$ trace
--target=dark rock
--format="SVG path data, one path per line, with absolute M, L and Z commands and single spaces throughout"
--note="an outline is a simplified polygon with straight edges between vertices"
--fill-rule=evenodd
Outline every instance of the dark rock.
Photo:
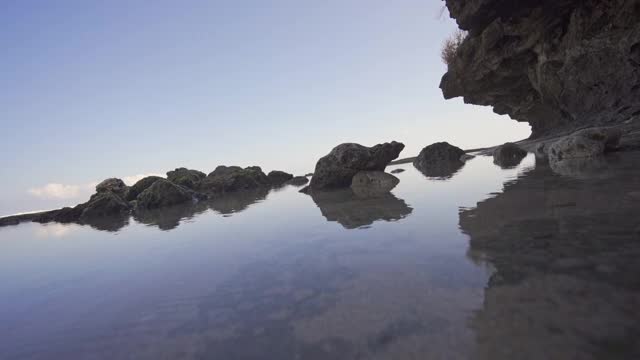
M 286 184 L 296 186 L 301 186 L 307 184 L 309 181 L 307 177 L 303 176 L 297 176 L 293 178 L 286 182 Z
M 461 158 L 465 153 L 463 150 L 446 142 L 440 142 L 429 145 L 423 149 L 413 163 L 413 165 L 427 177 L 445 178 L 450 177 L 461 168 L 465 165 Z
M 187 190 L 178 185 L 164 179 L 161 179 L 156 181 L 148 188 L 138 195 L 137 200 L 137 207 L 143 209 L 154 209 L 184 203 L 192 200 L 192 197 Z
M 311 189 L 310 186 L 306 186 L 304 187 L 298 191 L 300 192 L 298 193 L 309 194 Z
M 308 173 L 304 176 L 309 177 L 310 177 L 314 175 L 313 173 Z
M 290 180 L 294 177 L 293 175 L 282 171 L 275 170 L 270 172 L 269 171 L 268 177 L 270 181 L 273 186 L 280 186 Z
M 511 168 L 519 165 L 522 160 L 527 156 L 527 151 L 522 148 L 516 144 L 512 143 L 506 143 L 494 149 L 493 155 L 493 159 L 494 163 L 504 168 Z
M 171 230 L 179 226 L 183 221 L 194 218 L 196 216 L 208 210 L 209 206 L 206 202 L 192 202 L 188 201 L 183 203 L 168 207 L 157 209 L 137 209 L 134 214 L 133 217 L 137 222 L 148 225 L 157 227 L 161 230 L 166 231 Z
M 79 209 L 82 209 L 80 219 L 110 216 L 126 213 L 130 210 L 130 205 L 124 199 L 113 192 L 107 191 L 95 193 L 88 202 L 78 207 L 68 211 L 68 214 L 64 214 L 60 213 L 56 214 L 55 221 L 63 222 L 65 221 L 60 221 L 61 216 L 69 216 L 69 220 L 74 221 L 73 217 Z
M 197 189 L 200 185 L 201 181 L 206 177 L 206 174 L 197 170 L 193 170 L 184 168 L 177 168 L 177 169 L 167 172 L 167 180 L 181 186 L 191 189 Z
M 123 196 L 126 192 L 128 188 L 124 182 L 120 179 L 114 178 L 110 178 L 103 181 L 96 186 L 96 192 L 99 193 L 110 192 L 120 196 Z
M 400 153 L 404 148 L 404 144 L 395 142 L 379 144 L 369 148 L 358 144 L 351 143 L 347 143 L 336 146 L 329 154 L 323 157 L 318 161 L 310 184 L 311 188 L 315 190 L 343 188 L 350 186 L 353 176 L 360 171 L 383 171 L 390 162 L 398 157 Z
M 219 167 L 213 172 L 208 175 L 203 181 L 201 186 L 204 191 L 215 193 L 222 193 L 231 192 L 254 189 L 267 186 L 271 186 L 271 181 L 262 171 L 260 167 L 255 166 L 243 168 L 232 166 L 234 167 Z
M 634 116 L 640 108 L 640 68 L 638 64 L 640 53 L 640 14 L 637 1 L 621 0 L 596 1 L 570 0 L 445 0 L 452 17 L 456 19 L 460 28 L 470 33 L 457 51 L 457 56 L 448 66 L 448 72 L 443 76 L 440 86 L 446 99 L 463 96 L 466 103 L 492 106 L 495 113 L 506 114 L 518 121 L 530 123 L 533 137 L 539 137 L 566 129 L 575 129 L 589 125 L 623 123 Z
M 401 173 L 405 171 L 405 169 L 399 168 L 400 169 L 396 169 L 392 171 L 391 170 L 391 174 L 397 174 Z
M 163 178 L 156 176 L 149 176 L 140 180 L 130 187 L 127 193 L 126 198 L 127 201 L 131 201 L 136 200 L 137 196 L 157 181 L 163 179 Z

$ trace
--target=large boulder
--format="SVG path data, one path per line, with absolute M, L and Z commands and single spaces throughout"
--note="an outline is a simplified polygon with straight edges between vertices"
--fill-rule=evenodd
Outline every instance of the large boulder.
M 449 177 L 465 165 L 461 159 L 465 154 L 464 150 L 461 149 L 446 142 L 440 142 L 429 145 L 423 149 L 413 163 L 414 166 L 425 175 L 429 177 L 435 177 L 444 178 Z
M 393 141 L 390 143 L 379 144 L 372 147 L 368 147 L 353 143 L 347 143 L 336 146 L 329 154 L 318 160 L 310 186 L 314 190 L 325 190 L 330 189 L 345 188 L 351 185 L 353 176 L 360 171 L 384 171 L 387 165 L 399 156 L 400 152 L 404 149 L 404 144 Z
M 621 135 L 620 131 L 616 129 L 606 128 L 591 128 L 578 131 L 555 142 L 550 145 L 547 152 L 550 162 L 559 162 L 570 159 L 583 158 L 590 158 L 599 156 L 603 154 L 607 151 L 614 150 L 618 145 Z
M 96 192 L 101 193 L 110 192 L 122 196 L 125 194 L 128 188 L 125 183 L 121 179 L 115 178 L 109 178 L 99 183 L 96 187 Z
M 234 192 L 237 191 L 255 189 L 261 187 L 266 187 L 271 186 L 271 182 L 267 175 L 257 166 L 248 167 L 243 169 L 239 167 L 231 166 L 233 167 L 219 167 L 207 176 L 202 182 L 201 188 L 205 191 L 216 193 Z
M 397 177 L 382 171 L 360 171 L 353 177 L 351 187 L 353 191 L 357 193 L 374 192 L 382 193 L 391 191 L 400 181 Z
M 138 196 L 141 193 L 148 188 L 154 183 L 159 180 L 161 180 L 164 178 L 157 176 L 150 176 L 143 178 L 130 187 L 125 200 L 130 201 L 135 200 Z
M 293 175 L 282 171 L 275 170 L 270 172 L 269 171 L 268 177 L 270 181 L 273 186 L 280 186 L 290 180 L 294 177 Z
M 305 176 L 296 176 L 286 182 L 287 185 L 300 186 L 306 185 L 309 181 L 307 177 Z
M 188 190 L 165 179 L 161 179 L 156 181 L 148 188 L 138 195 L 137 200 L 137 207 L 143 209 L 152 209 L 184 203 L 193 200 L 193 198 Z
M 199 187 L 201 182 L 206 176 L 206 174 L 197 170 L 195 170 L 184 168 L 178 168 L 174 170 L 167 172 L 167 180 L 181 186 L 191 189 L 195 189 Z
M 493 160 L 495 164 L 500 166 L 504 168 L 509 168 L 517 166 L 527 155 L 527 151 L 522 148 L 516 144 L 508 142 L 496 148 L 493 153 Z

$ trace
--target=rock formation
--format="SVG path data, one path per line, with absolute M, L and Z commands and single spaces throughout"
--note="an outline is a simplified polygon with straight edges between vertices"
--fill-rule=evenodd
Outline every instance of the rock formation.
M 292 174 L 287 173 L 283 171 L 274 170 L 274 171 L 269 172 L 267 176 L 273 186 L 281 186 L 294 177 Z
M 493 160 L 495 164 L 500 166 L 503 168 L 511 168 L 517 166 L 527 155 L 527 151 L 523 149 L 517 145 L 513 143 L 506 143 L 502 145 L 497 147 L 493 152 Z
M 384 171 L 387 165 L 399 156 L 400 152 L 404 149 L 404 145 L 395 141 L 390 143 L 379 144 L 369 148 L 355 143 L 347 143 L 336 146 L 329 154 L 318 160 L 310 185 L 310 188 L 314 190 L 326 190 L 350 187 L 354 175 L 360 171 Z
M 199 188 L 201 182 L 207 175 L 197 170 L 193 170 L 184 168 L 178 168 L 174 170 L 167 172 L 167 180 L 177 185 L 183 186 L 190 189 L 195 189 Z
M 413 163 L 414 166 L 427 177 L 448 178 L 464 166 L 464 162 L 460 159 L 465 155 L 465 151 L 446 142 L 440 142 L 429 145 L 423 149 Z
M 518 121 L 530 123 L 533 138 L 595 124 L 621 124 L 627 122 L 636 127 L 640 125 L 640 5 L 637 0 L 445 0 L 449 11 L 461 29 L 468 31 L 468 36 L 457 50 L 457 56 L 448 66 L 448 71 L 443 77 L 440 86 L 446 99 L 463 96 L 466 103 L 492 106 L 495 113 L 506 114 Z

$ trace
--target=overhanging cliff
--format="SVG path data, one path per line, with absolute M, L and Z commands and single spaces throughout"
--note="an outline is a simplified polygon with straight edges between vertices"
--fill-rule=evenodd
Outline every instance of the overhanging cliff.
M 440 86 L 446 99 L 463 96 L 466 103 L 492 106 L 495 112 L 532 125 L 532 137 L 540 137 L 560 130 L 577 128 L 593 124 L 613 124 L 627 122 L 640 115 L 640 0 L 444 0 L 451 15 L 462 29 L 470 33 L 458 49 L 456 58 L 449 64 L 448 71 L 443 77 Z

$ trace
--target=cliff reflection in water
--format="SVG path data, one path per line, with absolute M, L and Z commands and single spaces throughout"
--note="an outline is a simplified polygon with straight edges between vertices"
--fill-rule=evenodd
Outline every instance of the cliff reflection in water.
M 479 203 L 476 208 L 461 210 L 459 222 L 461 230 L 470 236 L 469 257 L 475 262 L 488 264 L 495 269 L 485 291 L 483 308 L 473 316 L 472 326 L 476 333 L 478 358 L 483 359 L 571 359 L 640 358 L 640 276 L 640 218 L 638 212 L 640 173 L 640 153 L 603 158 L 594 165 L 600 169 L 606 169 L 607 173 L 590 176 L 589 166 L 570 166 L 571 171 L 555 172 L 549 165 L 541 163 L 515 180 L 506 184 L 502 193 Z
M 370 225 L 379 220 L 388 221 L 397 221 L 406 217 L 411 214 L 412 208 L 407 205 L 404 200 L 399 199 L 389 192 L 369 192 L 361 190 L 357 192 L 351 189 L 346 189 L 342 190 L 321 192 L 315 192 L 311 194 L 312 199 L 320 209 L 322 214 L 327 221 L 340 223 L 345 229 L 354 229 Z

